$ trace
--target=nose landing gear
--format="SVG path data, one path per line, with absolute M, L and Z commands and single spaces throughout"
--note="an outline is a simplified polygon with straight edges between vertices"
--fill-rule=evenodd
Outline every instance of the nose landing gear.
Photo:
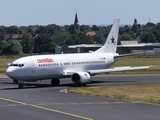
M 18 80 L 18 85 L 19 83 L 18 88 L 21 89 L 24 87 L 24 84 L 22 80 Z

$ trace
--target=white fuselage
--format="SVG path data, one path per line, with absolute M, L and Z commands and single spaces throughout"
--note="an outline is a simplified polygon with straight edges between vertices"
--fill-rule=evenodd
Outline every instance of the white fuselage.
M 112 65 L 115 61 L 114 56 L 116 54 L 104 53 L 83 53 L 81 54 L 69 54 L 49 55 L 41 55 L 33 56 L 23 57 L 14 61 L 8 68 L 6 72 L 6 74 L 10 77 L 15 80 L 32 81 L 40 80 L 45 79 L 49 79 L 66 77 L 68 76 L 64 76 L 64 72 L 66 71 L 77 72 L 91 70 L 106 69 Z

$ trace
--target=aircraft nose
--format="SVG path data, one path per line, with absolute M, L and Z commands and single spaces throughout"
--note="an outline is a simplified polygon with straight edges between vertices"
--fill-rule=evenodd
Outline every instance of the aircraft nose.
M 20 69 L 15 67 L 9 67 L 6 71 L 6 75 L 12 79 L 21 79 L 25 76 L 23 70 L 24 69 Z
M 10 77 L 12 77 L 14 74 L 14 70 L 13 70 L 10 68 L 9 67 L 6 71 L 6 75 Z

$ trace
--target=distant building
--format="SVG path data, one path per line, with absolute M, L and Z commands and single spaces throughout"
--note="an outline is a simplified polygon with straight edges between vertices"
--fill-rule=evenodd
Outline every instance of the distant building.
M 6 34 L 5 36 L 4 34 L 4 39 L 2 40 L 7 41 L 11 38 L 12 34 Z
M 18 40 L 19 40 L 23 39 L 24 35 L 22 34 L 12 34 L 11 39 Z
M 101 47 L 103 45 L 97 44 L 80 44 L 78 45 L 63 45 L 60 47 L 55 48 L 55 53 L 57 54 L 61 54 L 61 53 L 65 54 L 72 53 L 86 53 L 94 51 Z
M 139 43 L 136 41 L 121 41 L 121 45 L 118 45 L 117 50 L 118 53 L 121 54 L 133 53 L 140 52 L 149 52 L 146 54 L 151 55 L 160 55 L 160 43 Z M 152 51 L 154 52 L 151 52 Z
M 134 53 L 139 52 L 148 52 L 147 55 L 160 55 L 160 43 L 140 43 L 139 45 L 137 41 L 121 41 L 121 45 L 118 45 L 117 48 L 117 53 L 122 54 Z M 61 53 L 65 54 L 72 53 L 86 53 L 90 52 L 95 51 L 101 47 L 103 46 L 99 44 L 81 44 L 79 45 L 64 45 L 60 47 L 55 48 L 55 53 L 57 54 L 61 54 Z
M 90 31 L 86 33 L 86 36 L 89 36 L 87 35 L 91 36 L 95 36 L 96 34 L 96 32 L 92 31 Z

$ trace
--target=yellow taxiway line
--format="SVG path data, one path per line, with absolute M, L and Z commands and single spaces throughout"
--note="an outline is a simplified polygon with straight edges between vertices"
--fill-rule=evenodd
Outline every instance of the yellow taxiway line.
M 7 101 L 19 104 L 33 107 L 45 110 L 58 113 L 63 114 L 74 117 L 80 118 L 86 120 L 94 120 L 92 118 L 88 118 L 83 116 L 78 115 L 66 112 L 54 109 L 47 108 L 45 107 L 39 106 L 32 104 L 27 104 L 27 103 L 14 100 L 0 97 L 0 101 L 1 100 Z

